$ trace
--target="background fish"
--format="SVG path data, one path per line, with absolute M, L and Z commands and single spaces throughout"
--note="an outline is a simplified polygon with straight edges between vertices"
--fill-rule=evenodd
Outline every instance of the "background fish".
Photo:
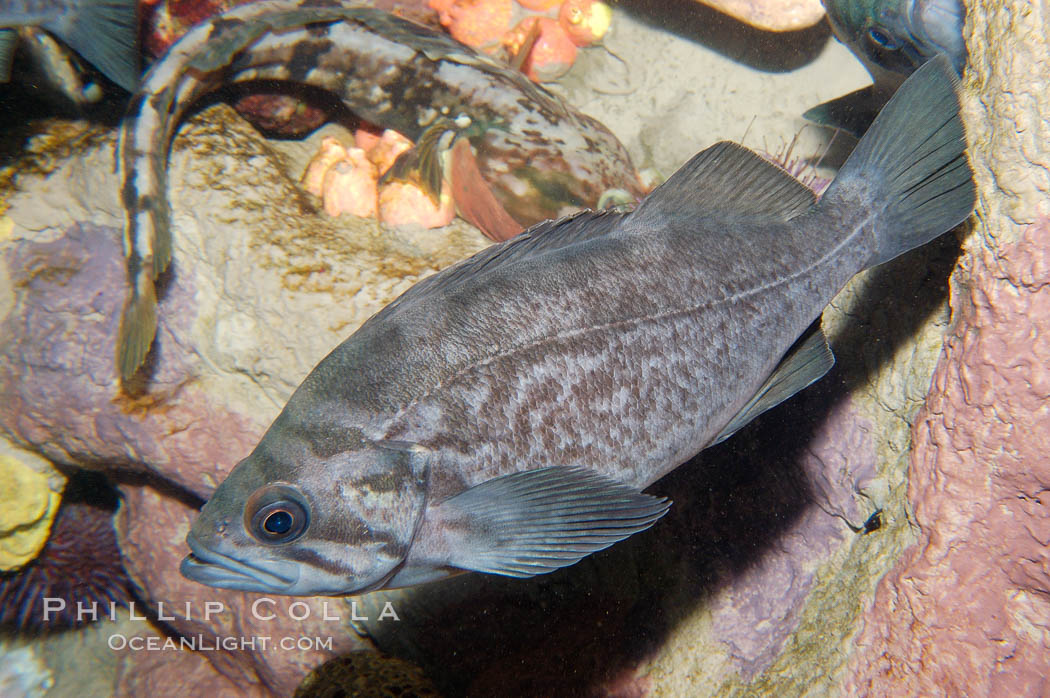
M 565 566 L 651 525 L 669 505 L 639 490 L 823 375 L 834 362 L 821 331 L 802 336 L 839 289 L 857 272 L 925 243 L 969 216 L 975 197 L 950 64 L 941 57 L 921 68 L 889 103 L 821 200 L 782 170 L 738 145 L 720 142 L 696 156 L 631 212 L 589 212 L 543 224 L 422 281 L 364 324 L 311 371 L 257 446 L 217 489 L 186 537 L 191 552 L 180 568 L 188 578 L 218 587 L 294 595 L 337 595 L 426 582 L 465 570 L 527 577 Z
M 966 10 L 961 0 L 823 0 L 828 18 L 836 37 L 862 61 L 873 77 L 874 85 L 814 107 L 805 113 L 804 117 L 815 122 L 843 129 L 859 137 L 867 129 L 874 117 L 900 84 L 903 79 L 932 57 L 941 53 L 947 55 L 958 74 L 962 75 L 967 55 L 962 33 Z
M 123 381 L 131 379 L 147 355 L 156 327 L 154 281 L 171 260 L 171 233 L 165 183 L 168 144 L 182 114 L 202 95 L 224 84 L 264 79 L 312 85 L 333 92 L 358 116 L 382 128 L 392 128 L 416 142 L 416 147 L 401 156 L 391 171 L 412 167 L 433 190 L 439 192 L 444 155 L 458 139 L 468 140 L 475 152 L 474 164 L 508 215 L 524 226 L 601 203 L 611 190 L 634 202 L 643 195 L 642 187 L 625 148 L 603 125 L 569 106 L 522 75 L 442 34 L 374 8 L 334 6 L 321 0 L 259 2 L 239 7 L 194 26 L 151 68 L 122 125 L 120 160 L 123 171 L 122 195 L 126 213 L 125 248 L 132 289 L 122 317 L 116 362 Z
M 133 92 L 139 81 L 139 58 L 137 50 L 137 0 L 0 0 L 0 82 L 10 81 L 13 54 L 19 36 L 15 29 L 21 27 L 38 27 L 54 34 L 118 85 Z M 74 101 L 81 101 L 78 95 L 73 94 Z

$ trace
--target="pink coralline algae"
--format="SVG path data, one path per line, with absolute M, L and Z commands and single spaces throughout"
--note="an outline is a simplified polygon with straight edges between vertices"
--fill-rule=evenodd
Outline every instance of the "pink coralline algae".
M 8 274 L 21 290 L 18 309 L 0 327 L 0 411 L 0 428 L 55 462 L 105 462 L 122 469 L 156 474 L 201 497 L 210 493 L 201 474 L 208 471 L 217 478 L 232 466 L 233 440 L 246 452 L 263 426 L 246 417 L 196 403 L 192 399 L 170 400 L 175 394 L 188 397 L 198 359 L 191 348 L 175 338 L 185 336 L 196 314 L 192 287 L 180 278 L 170 279 L 160 303 L 161 318 L 156 347 L 157 361 L 151 368 L 151 403 L 140 403 L 125 397 L 114 399 L 115 371 L 111 355 L 126 281 L 117 229 L 78 223 L 51 242 L 23 242 L 7 255 Z M 163 409 L 150 410 L 153 404 L 167 402 Z
M 257 645 L 202 653 L 191 659 L 191 652 L 135 653 L 122 678 L 122 695 L 156 695 L 156 679 L 139 676 L 150 667 L 171 678 L 171 665 L 210 688 L 209 695 L 289 695 L 307 671 L 334 654 L 361 646 L 339 622 L 299 623 L 286 612 L 292 599 L 276 601 L 276 618 L 256 617 L 249 595 L 208 588 L 185 580 L 178 574 L 178 563 L 185 554 L 184 538 L 197 507 L 233 466 L 239 454 L 247 453 L 260 437 L 264 424 L 227 408 L 193 384 L 199 359 L 186 339 L 195 317 L 194 288 L 177 274 L 165 286 L 150 401 L 115 395 L 116 377 L 111 353 L 125 278 L 117 229 L 78 223 L 48 242 L 24 241 L 15 245 L 5 257 L 6 272 L 19 290 L 15 307 L 0 328 L 0 431 L 62 463 L 106 463 L 109 470 L 121 471 L 123 502 L 117 518 L 117 539 L 125 568 L 147 608 L 157 610 L 163 603 L 175 620 L 160 619 L 166 627 L 211 646 L 224 637 L 300 637 L 303 632 L 332 640 L 331 649 L 279 651 Z M 198 617 L 206 602 L 220 603 L 224 610 L 207 620 Z M 183 610 L 188 602 L 198 615 L 187 621 Z M 169 660 L 153 667 L 155 655 Z M 70 555 L 92 555 L 84 547 Z M 311 618 L 324 617 L 314 608 Z
M 1034 339 L 1050 334 L 1050 219 L 1030 226 L 1018 242 L 993 250 L 975 246 L 954 283 L 952 305 L 957 315 L 956 325 L 937 368 L 926 404 L 914 427 L 909 495 L 921 538 L 878 587 L 874 608 L 868 613 L 845 693 L 849 695 L 943 695 L 1038 696 L 1050 692 L 1050 479 L 1050 415 L 1046 408 L 1050 392 L 1050 344 Z

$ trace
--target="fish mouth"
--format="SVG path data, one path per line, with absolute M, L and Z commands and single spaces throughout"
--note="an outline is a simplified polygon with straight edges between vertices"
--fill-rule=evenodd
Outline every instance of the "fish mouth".
M 276 560 L 263 560 L 250 564 L 204 547 L 191 533 L 186 540 L 192 552 L 180 563 L 180 573 L 187 579 L 214 587 L 242 591 L 287 593 L 299 581 L 299 568 L 295 563 Z

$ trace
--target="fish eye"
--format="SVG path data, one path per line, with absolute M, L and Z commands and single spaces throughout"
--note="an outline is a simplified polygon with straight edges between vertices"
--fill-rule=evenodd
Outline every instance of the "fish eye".
M 868 31 L 868 35 L 872 42 L 886 50 L 896 50 L 900 47 L 894 40 L 891 35 L 878 27 L 871 27 Z
M 277 485 L 265 487 L 253 494 L 246 508 L 247 529 L 251 535 L 262 542 L 275 544 L 291 542 L 303 534 L 309 524 L 309 513 L 293 488 Z

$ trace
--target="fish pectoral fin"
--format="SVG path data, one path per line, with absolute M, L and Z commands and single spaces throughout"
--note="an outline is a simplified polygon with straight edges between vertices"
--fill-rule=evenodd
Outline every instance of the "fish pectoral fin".
M 44 25 L 115 83 L 130 92 L 134 92 L 138 86 L 140 75 L 137 46 L 138 27 L 137 0 L 85 0 L 78 4 L 75 15 L 53 26 Z
M 14 56 L 14 52 L 18 41 L 18 35 L 16 30 L 9 28 L 0 29 L 0 83 L 6 83 L 10 81 L 12 64 Z
M 449 564 L 462 569 L 518 577 L 530 577 L 574 564 L 584 557 L 648 528 L 669 509 L 670 500 L 643 494 L 586 468 L 558 466 L 513 474 L 489 480 L 439 504 L 439 514 L 448 532 L 450 545 Z
M 816 328 L 790 350 L 756 393 L 730 421 L 708 446 L 720 443 L 763 413 L 779 404 L 810 385 L 826 374 L 834 364 L 834 357 L 818 321 Z
M 819 125 L 843 130 L 859 138 L 866 132 L 888 97 L 882 90 L 878 90 L 874 84 L 815 106 L 803 113 L 803 118 Z
M 449 150 L 457 134 L 451 121 L 442 119 L 425 129 L 413 147 L 399 155 L 386 173 L 380 178 L 380 182 L 399 181 L 418 182 L 435 204 L 439 204 L 443 181 L 445 177 L 445 164 L 444 153 Z
M 459 215 L 479 229 L 488 237 L 497 242 L 509 239 L 522 232 L 523 227 L 510 216 L 495 196 L 479 169 L 469 141 L 465 137 L 457 140 L 450 152 L 450 177 L 452 188 L 452 195 Z
M 632 220 L 644 227 L 650 219 L 657 228 L 665 227 L 666 221 L 701 217 L 727 223 L 735 221 L 786 221 L 810 209 L 817 199 L 813 192 L 783 169 L 743 146 L 727 141 L 722 141 L 698 153 L 640 203 L 631 216 Z

